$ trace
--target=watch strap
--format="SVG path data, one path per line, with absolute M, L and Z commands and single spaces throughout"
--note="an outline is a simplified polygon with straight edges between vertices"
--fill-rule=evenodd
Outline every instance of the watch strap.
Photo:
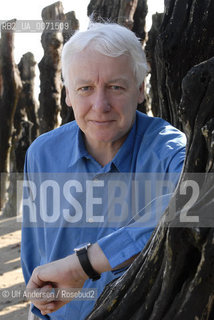
M 100 279 L 101 275 L 94 270 L 89 260 L 88 255 L 87 248 L 83 247 L 85 248 L 79 249 L 81 250 L 76 251 L 76 255 L 78 256 L 80 263 L 84 271 L 89 277 L 91 279 L 94 281 Z

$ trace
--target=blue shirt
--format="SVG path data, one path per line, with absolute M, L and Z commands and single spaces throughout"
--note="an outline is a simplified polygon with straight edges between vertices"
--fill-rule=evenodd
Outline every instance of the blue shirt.
M 93 243 L 97 242 L 107 257 L 112 268 L 117 266 L 142 250 L 149 239 L 153 230 L 169 201 L 169 196 L 161 198 L 165 200 L 161 203 L 156 201 L 163 194 L 171 193 L 175 186 L 182 168 L 185 155 L 186 138 L 182 133 L 160 118 L 150 117 L 137 111 L 135 122 L 126 139 L 112 161 L 103 167 L 88 153 L 85 147 L 81 131 L 75 121 L 71 122 L 38 137 L 29 148 L 26 155 L 25 172 L 27 183 L 32 188 L 31 193 L 25 184 L 24 190 L 22 239 L 21 256 L 23 272 L 26 283 L 28 282 L 35 267 L 72 254 L 75 247 L 83 243 L 89 242 Z M 33 306 L 31 311 L 43 319 L 84 319 L 92 309 L 95 301 L 71 301 L 66 305 L 50 315 L 42 316 L 39 310 Z M 99 295 L 107 283 L 118 276 L 117 272 L 107 272 L 102 274 L 101 279 L 95 282 L 89 280 L 85 282 L 84 288 L 96 288 Z M 170 190 L 166 188 L 166 181 L 172 182 Z M 159 184 L 155 187 L 157 179 Z M 147 213 L 149 217 L 145 219 Z

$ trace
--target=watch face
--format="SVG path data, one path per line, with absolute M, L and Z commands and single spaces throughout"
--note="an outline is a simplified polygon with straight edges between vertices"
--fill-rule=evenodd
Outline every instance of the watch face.
M 91 243 L 84 243 L 80 245 L 75 248 L 74 249 L 75 252 L 79 251 L 83 249 L 89 249 L 87 248 L 91 246 Z

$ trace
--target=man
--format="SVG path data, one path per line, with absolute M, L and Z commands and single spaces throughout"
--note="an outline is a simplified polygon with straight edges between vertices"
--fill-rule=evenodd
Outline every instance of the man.
M 185 136 L 162 119 L 150 117 L 136 111 L 137 105 L 144 100 L 144 79 L 148 71 L 145 55 L 137 38 L 131 31 L 120 25 L 93 23 L 87 31 L 77 33 L 65 44 L 62 55 L 62 67 L 66 90 L 66 104 L 73 108 L 76 120 L 41 136 L 32 144 L 27 153 L 25 167 L 28 189 L 24 195 L 24 218 L 22 234 L 22 267 L 28 289 L 40 288 L 43 293 L 52 288 L 68 289 L 75 288 L 96 288 L 99 295 L 107 283 L 125 271 L 124 267 L 128 266 L 143 248 L 149 239 L 157 221 L 145 219 L 145 223 L 136 224 L 135 215 L 144 218 L 141 209 L 157 198 L 157 191 L 163 187 L 153 188 L 160 173 L 163 181 L 170 180 L 175 188 L 185 155 Z M 94 301 L 58 301 L 36 300 L 32 298 L 34 305 L 31 311 L 43 319 L 84 319 L 93 307 Z M 168 203 L 169 197 L 158 209 L 154 204 L 150 207 L 151 217 L 158 211 L 159 217 Z M 47 192 L 52 189 L 52 196 Z

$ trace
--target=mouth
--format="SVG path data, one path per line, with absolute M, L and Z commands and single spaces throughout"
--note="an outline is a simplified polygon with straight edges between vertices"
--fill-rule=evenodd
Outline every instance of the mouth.
M 92 122 L 94 124 L 99 126 L 100 124 L 100 126 L 103 125 L 107 125 L 115 121 L 116 120 L 107 120 L 103 121 L 97 120 L 90 120 L 90 122 Z

